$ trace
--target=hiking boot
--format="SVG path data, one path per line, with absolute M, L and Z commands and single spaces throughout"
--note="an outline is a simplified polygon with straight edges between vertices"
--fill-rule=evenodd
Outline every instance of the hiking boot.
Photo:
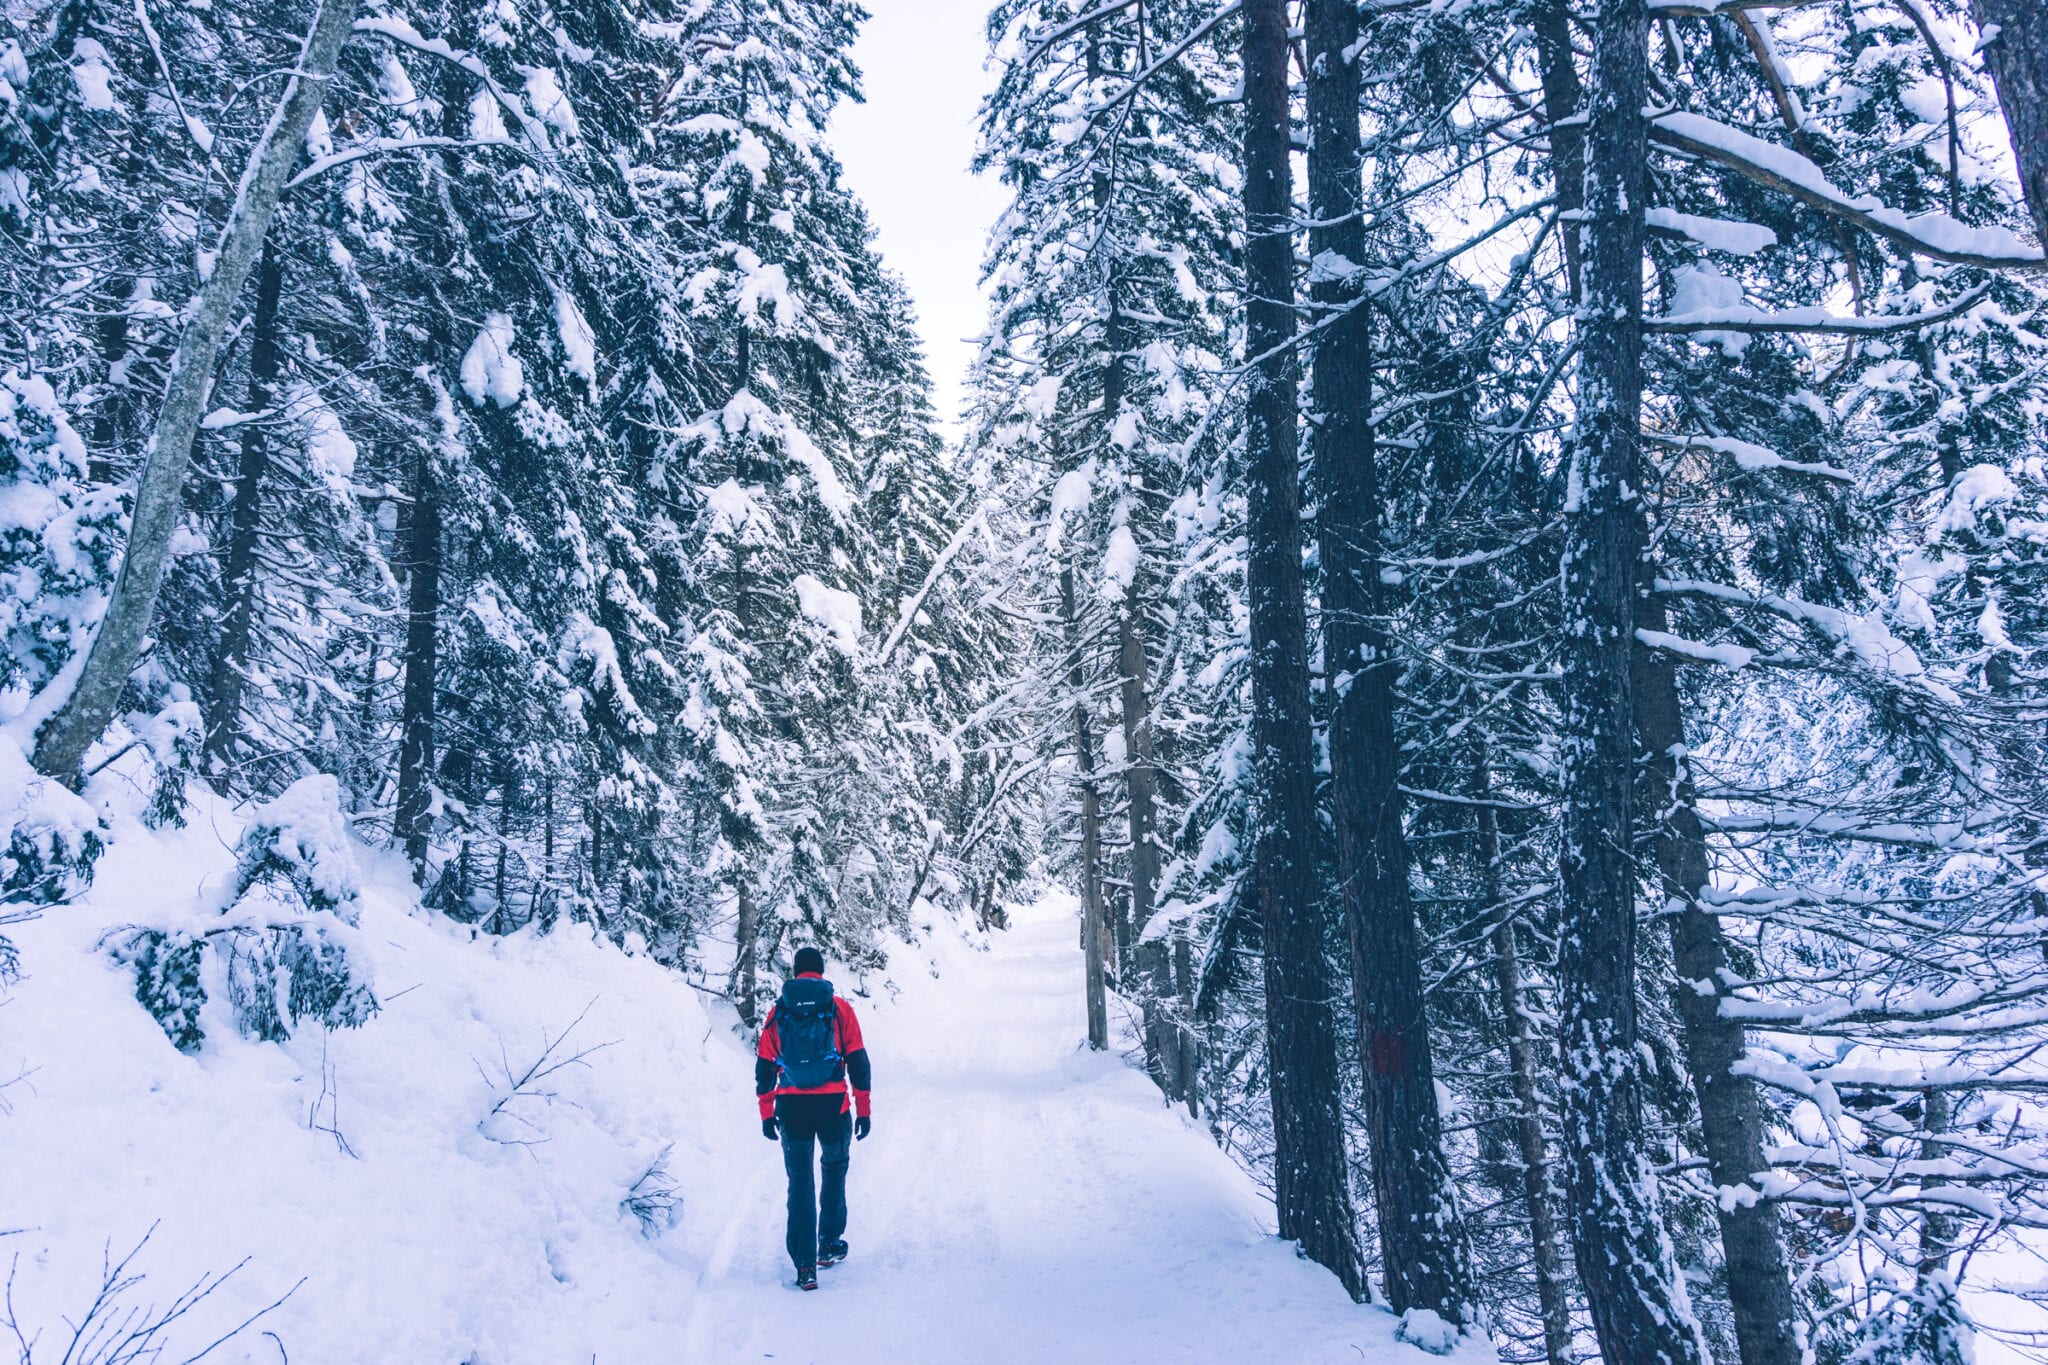
M 797 1287 L 806 1292 L 818 1290 L 819 1286 L 816 1266 L 804 1266 L 797 1269 L 796 1281 Z
M 844 1239 L 820 1245 L 818 1259 L 818 1266 L 823 1267 L 833 1266 L 847 1259 L 849 1252 L 848 1244 Z

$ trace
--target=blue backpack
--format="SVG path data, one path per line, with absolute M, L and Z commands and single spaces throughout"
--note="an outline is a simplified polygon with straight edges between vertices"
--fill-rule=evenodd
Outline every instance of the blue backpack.
M 842 1063 L 837 1040 L 837 1010 L 832 985 L 823 979 L 797 978 L 785 982 L 774 1016 L 781 1048 L 777 1061 L 783 1088 L 813 1089 L 830 1085 L 840 1078 Z

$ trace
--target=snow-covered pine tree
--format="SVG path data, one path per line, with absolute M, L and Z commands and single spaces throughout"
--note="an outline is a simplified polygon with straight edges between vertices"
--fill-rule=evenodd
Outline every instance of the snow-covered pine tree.
M 1019 0 L 993 9 L 988 28 L 1002 68 L 984 108 L 979 167 L 998 174 L 1013 196 L 988 251 L 995 308 L 979 375 L 985 418 L 978 439 L 1007 451 L 1014 500 L 1049 519 L 1045 591 L 1066 621 L 1069 670 L 1070 745 L 1102 750 L 1079 755 L 1111 817 L 1122 807 L 1123 839 L 1084 829 L 1083 840 L 1121 854 L 1110 867 L 1083 867 L 1083 882 L 1128 888 L 1105 897 L 1119 988 L 1144 1010 L 1147 1064 L 1168 1095 L 1186 1097 L 1192 1068 L 1187 926 L 1158 918 L 1166 836 L 1178 820 L 1165 725 L 1172 675 L 1162 664 L 1173 617 L 1169 599 L 1177 563 L 1168 508 L 1185 484 L 1186 445 L 1203 431 L 1231 337 L 1233 192 L 1237 183 L 1232 122 L 1220 97 L 1226 83 L 1215 44 L 1191 43 L 1211 15 L 1203 6 L 1153 0 L 1108 10 L 1057 0 Z

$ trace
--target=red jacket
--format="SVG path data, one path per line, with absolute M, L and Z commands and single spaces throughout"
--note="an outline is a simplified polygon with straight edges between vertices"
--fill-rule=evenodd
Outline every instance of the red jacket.
M 756 1087 L 760 1118 L 773 1118 L 775 1097 L 786 1094 L 847 1094 L 851 1082 L 851 1103 L 857 1116 L 870 1116 L 871 1067 L 857 1017 L 849 999 L 834 996 L 836 1010 L 835 1039 L 842 1062 L 840 1075 L 825 1085 L 813 1087 L 781 1086 L 779 1062 L 781 1042 L 773 1008 L 764 1024 L 757 1047 Z M 803 973 L 804 977 L 816 979 L 817 973 Z M 848 1106 L 842 1103 L 841 1112 Z

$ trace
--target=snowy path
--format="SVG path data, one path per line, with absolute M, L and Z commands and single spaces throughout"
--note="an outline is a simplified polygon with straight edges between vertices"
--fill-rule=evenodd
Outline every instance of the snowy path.
M 921 1362 L 1428 1365 L 1381 1309 L 1351 1304 L 1331 1277 L 1270 1236 L 1270 1209 L 1247 1178 L 1121 1057 L 1086 1053 L 1074 901 L 1054 896 L 985 939 L 936 922 L 855 994 L 876 1067 L 876 1133 L 853 1153 L 849 1263 L 826 1271 L 822 1293 L 796 1292 L 782 1249 L 782 1163 L 754 1122 L 749 1038 L 731 1009 L 644 956 L 626 956 L 576 926 L 494 940 L 417 908 L 403 861 L 367 851 L 361 926 L 341 930 L 376 982 L 384 1008 L 366 1028 L 262 1043 L 237 1034 L 222 979 L 209 978 L 203 1050 L 182 1055 L 135 1001 L 133 976 L 102 949 L 103 935 L 138 918 L 201 930 L 214 923 L 237 816 L 219 808 L 182 831 L 150 832 L 125 813 L 88 899 L 12 929 L 29 972 L 0 1011 L 0 1075 L 27 1072 L 0 1105 L 0 1256 L 16 1265 L 15 1303 L 27 1323 L 56 1340 L 92 1299 L 107 1248 L 129 1249 L 151 1228 L 138 1295 L 155 1297 L 246 1260 L 246 1268 L 193 1317 L 168 1359 L 188 1355 L 301 1284 L 261 1326 L 207 1357 L 227 1365 L 274 1365 L 283 1342 L 293 1363 L 441 1365 L 730 1365 L 917 1365 Z M 574 1045 L 595 1049 L 492 1127 L 505 1070 L 519 1068 L 576 1022 Z M 677 1216 L 648 1234 L 620 1200 L 664 1151 Z
M 1161 1100 L 1146 1078 L 1113 1058 L 1075 1050 L 1085 1033 L 1072 906 L 1057 900 L 1023 913 L 1011 933 L 994 935 L 990 954 L 952 956 L 944 980 L 919 983 L 896 1002 L 859 1002 L 877 1076 L 875 1136 L 856 1147 L 850 1180 L 850 1262 L 823 1272 L 823 1291 L 805 1296 L 791 1288 L 780 1236 L 782 1185 L 775 1147 L 759 1142 L 760 1169 L 699 1282 L 679 1359 L 802 1363 L 1017 1361 L 1115 1362 L 1428 1361 L 1430 1357 L 1391 1342 L 1391 1317 L 1350 1303 L 1331 1276 L 1295 1256 L 1265 1231 L 1269 1213 L 1243 1173 Z

